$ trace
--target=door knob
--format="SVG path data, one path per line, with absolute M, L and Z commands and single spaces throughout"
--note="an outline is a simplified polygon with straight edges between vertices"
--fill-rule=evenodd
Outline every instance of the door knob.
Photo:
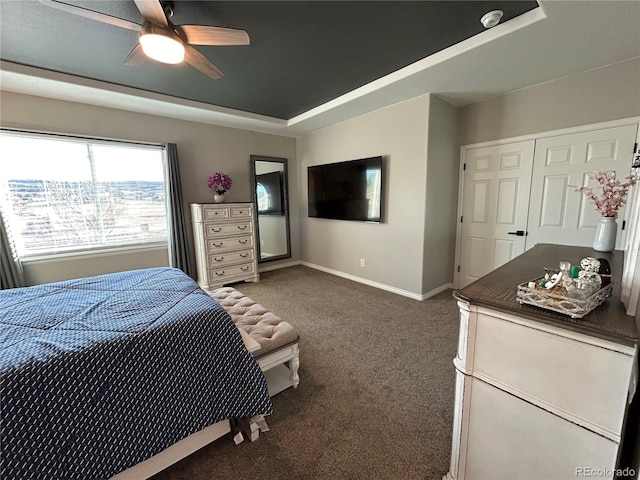
M 524 236 L 526 235 L 526 232 L 522 230 L 518 230 L 514 232 L 508 232 L 509 235 Z

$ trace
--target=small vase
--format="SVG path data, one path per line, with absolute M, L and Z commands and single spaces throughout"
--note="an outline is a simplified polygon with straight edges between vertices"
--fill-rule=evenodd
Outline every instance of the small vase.
M 600 217 L 599 223 L 597 225 L 593 245 L 593 250 L 601 252 L 610 252 L 614 250 L 615 246 L 617 231 L 616 217 Z
M 225 199 L 225 195 L 223 194 L 214 193 L 214 202 L 217 203 L 224 203 Z

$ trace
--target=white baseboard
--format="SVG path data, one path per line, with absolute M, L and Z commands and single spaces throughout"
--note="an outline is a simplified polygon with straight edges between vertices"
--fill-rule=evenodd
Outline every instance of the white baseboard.
M 441 286 L 424 294 L 419 294 L 395 287 L 385 284 L 373 281 L 360 277 L 307 262 L 303 261 L 300 263 L 305 266 L 357 282 L 364 284 L 410 298 L 412 299 L 421 301 L 431 297 L 449 288 L 453 288 L 453 284 L 449 283 Z
M 446 283 L 448 284 L 441 285 L 441 286 L 426 293 L 422 294 L 422 300 L 424 300 L 434 296 L 448 289 L 454 289 L 454 284 L 452 283 Z

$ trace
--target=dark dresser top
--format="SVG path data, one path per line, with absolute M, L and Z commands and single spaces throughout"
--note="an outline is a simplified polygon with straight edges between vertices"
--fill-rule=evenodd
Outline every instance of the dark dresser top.
M 624 252 L 620 251 L 609 253 L 597 252 L 587 247 L 580 247 L 544 244 L 540 244 L 464 288 L 454 292 L 455 297 L 470 304 L 490 308 L 559 327 L 629 346 L 636 346 L 638 335 L 634 318 L 625 314 L 624 306 L 620 300 Z M 517 287 L 520 283 L 527 282 L 544 274 L 544 267 L 557 268 L 560 261 L 567 261 L 577 265 L 583 257 L 605 258 L 610 263 L 614 285 L 612 296 L 601 305 L 581 319 L 574 319 L 569 316 L 527 304 L 520 305 L 517 301 Z

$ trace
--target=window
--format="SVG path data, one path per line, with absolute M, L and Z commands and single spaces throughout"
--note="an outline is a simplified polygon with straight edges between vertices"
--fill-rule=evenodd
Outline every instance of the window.
M 368 218 L 380 218 L 380 208 L 381 202 L 380 198 L 381 186 L 381 169 L 377 168 L 366 170 L 366 197 L 368 201 Z
M 257 182 L 257 203 L 259 212 L 266 211 L 269 209 L 270 202 L 269 195 L 266 189 L 262 183 Z
M 0 135 L 0 206 L 14 238 L 18 256 L 38 255 L 162 241 L 167 241 L 167 213 L 164 174 L 164 158 L 162 147 L 18 133 L 2 131 Z
M 257 206 L 259 214 L 264 215 L 284 215 L 282 197 L 282 185 L 281 172 L 276 171 L 268 173 L 257 175 L 256 180 L 257 185 L 256 189 L 257 195 Z

